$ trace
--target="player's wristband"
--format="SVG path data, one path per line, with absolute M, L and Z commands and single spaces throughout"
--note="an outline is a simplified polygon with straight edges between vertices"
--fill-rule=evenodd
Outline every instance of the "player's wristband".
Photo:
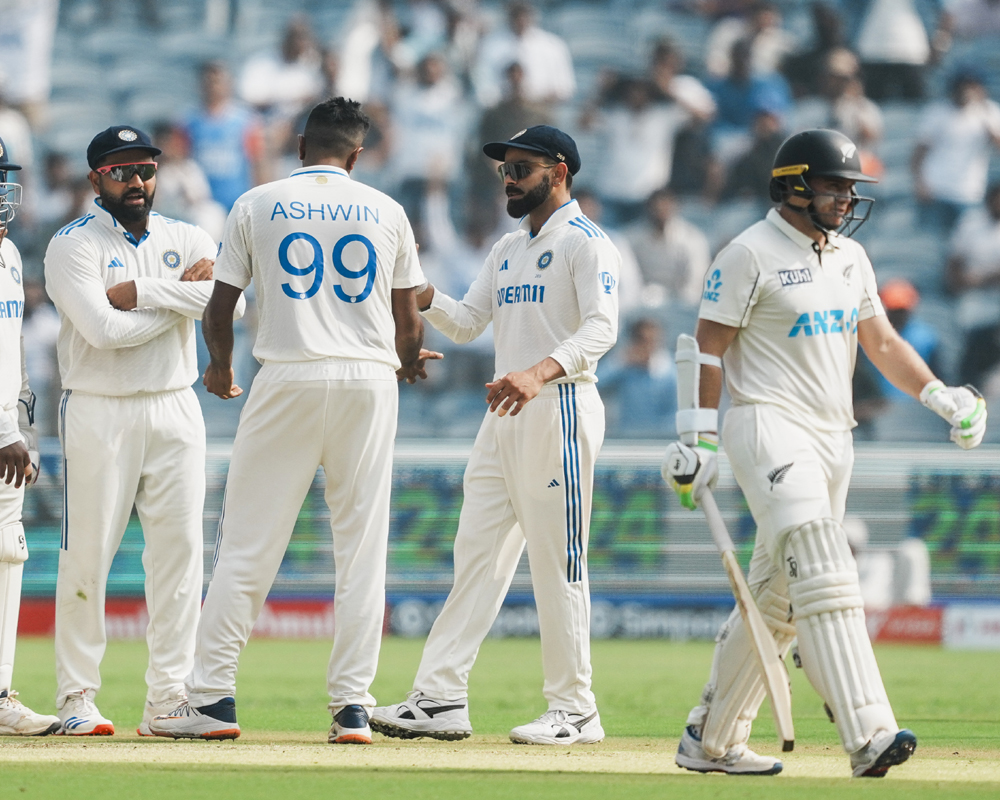
M 687 433 L 717 432 L 718 428 L 718 409 L 709 408 L 679 410 L 676 414 L 676 429 L 679 436 Z

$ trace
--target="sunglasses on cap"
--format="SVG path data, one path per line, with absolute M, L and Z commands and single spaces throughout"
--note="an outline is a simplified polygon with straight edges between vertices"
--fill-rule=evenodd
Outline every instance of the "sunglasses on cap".
M 156 173 L 158 164 L 155 162 L 143 162 L 139 163 L 134 163 L 111 165 L 99 167 L 94 170 L 102 175 L 108 175 L 112 180 L 125 183 L 129 182 L 133 176 L 138 175 L 143 182 L 148 181 L 153 178 Z
M 555 164 L 546 164 L 542 162 L 505 162 L 500 164 L 496 169 L 502 181 L 509 177 L 516 182 L 528 177 L 532 171 L 531 167 L 538 166 L 547 169 L 555 167 Z

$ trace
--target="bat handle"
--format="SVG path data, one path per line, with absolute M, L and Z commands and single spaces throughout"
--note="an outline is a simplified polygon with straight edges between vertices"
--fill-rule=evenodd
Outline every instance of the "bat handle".
M 735 551 L 735 546 L 725 525 L 718 507 L 711 490 L 706 488 L 699 499 L 714 541 L 720 553 Z

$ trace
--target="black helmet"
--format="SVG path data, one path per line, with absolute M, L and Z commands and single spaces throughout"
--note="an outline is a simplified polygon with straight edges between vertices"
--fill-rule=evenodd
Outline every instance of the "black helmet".
M 863 172 L 857 146 L 846 136 L 838 131 L 825 129 L 812 129 L 795 134 L 784 141 L 775 155 L 769 189 L 771 200 L 780 204 L 792 195 L 810 199 L 816 195 L 805 179 L 812 177 L 826 177 L 841 178 L 859 182 L 876 183 L 878 179 Z M 849 229 L 846 235 L 851 235 L 867 219 L 872 199 L 858 196 L 852 187 L 851 193 L 856 199 L 840 230 Z M 867 201 L 867 207 L 862 217 L 854 213 L 859 201 Z M 819 224 L 814 217 L 814 223 Z
M 15 213 L 21 202 L 21 186 L 13 182 L 8 182 L 8 171 L 20 170 L 21 166 L 10 161 L 8 151 L 4 143 L 0 139 L 0 231 L 5 231 L 8 223 L 14 218 Z

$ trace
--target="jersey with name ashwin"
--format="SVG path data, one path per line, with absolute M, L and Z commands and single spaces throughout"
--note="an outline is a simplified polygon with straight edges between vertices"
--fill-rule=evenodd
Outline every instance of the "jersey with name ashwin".
M 23 268 L 19 251 L 6 235 L 0 242 L 0 406 L 5 411 L 15 411 L 19 398 L 30 396 L 24 364 L 22 337 L 21 333 L 24 303 L 23 280 Z M 6 414 L 0 414 L 0 448 L 20 440 L 20 435 L 17 424 Z
M 724 357 L 727 386 L 735 405 L 765 403 L 781 407 L 807 426 L 826 431 L 848 430 L 853 427 L 852 378 L 856 360 L 858 322 L 884 313 L 878 294 L 873 268 L 862 246 L 846 237 L 830 233 L 826 247 L 820 253 L 813 240 L 785 221 L 775 209 L 766 218 L 744 231 L 720 252 L 710 268 L 698 316 L 741 329 Z
M 596 382 L 596 363 L 616 341 L 618 326 L 618 286 L 621 258 L 617 249 L 598 226 L 583 215 L 576 201 L 570 201 L 551 215 L 535 237 L 530 234 L 530 221 L 526 216 L 517 230 L 504 236 L 492 249 L 481 271 L 461 302 L 435 290 L 431 307 L 423 315 L 453 341 L 464 343 L 478 337 L 492 319 L 496 352 L 495 377 L 527 369 L 550 356 L 560 363 L 567 375 L 554 382 Z
M 308 362 L 334 359 L 377 362 L 398 370 L 400 364 L 395 349 L 395 328 L 391 304 L 391 290 L 416 287 L 423 283 L 412 230 L 401 206 L 382 192 L 352 180 L 344 169 L 323 165 L 296 169 L 289 178 L 254 188 L 239 198 L 227 221 L 215 278 L 244 290 L 253 280 L 259 311 L 258 332 L 253 354 L 261 362 Z
M 138 241 L 96 200 L 89 213 L 60 229 L 49 243 L 45 257 L 46 289 L 62 320 L 57 346 L 62 388 L 106 396 L 125 396 L 142 392 L 170 391 L 191 386 L 198 376 L 194 319 L 200 319 L 215 284 L 211 281 L 180 282 L 183 272 L 204 258 L 214 259 L 218 247 L 202 229 L 150 212 L 145 233 Z M 105 292 L 119 283 L 135 280 L 138 308 L 121 312 L 110 305 Z

